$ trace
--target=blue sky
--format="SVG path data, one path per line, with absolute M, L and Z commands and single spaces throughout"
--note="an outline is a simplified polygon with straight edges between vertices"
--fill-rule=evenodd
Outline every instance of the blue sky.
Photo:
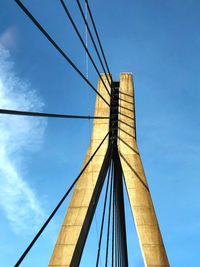
M 198 256 L 200 249 L 199 241 L 200 237 L 200 204 L 199 191 L 200 125 L 199 121 L 200 83 L 199 69 L 200 55 L 200 35 L 199 31 L 200 17 L 200 2 L 196 0 L 175 0 L 163 1 L 159 0 L 123 1 L 91 1 L 91 6 L 113 77 L 118 81 L 120 72 L 133 72 L 136 98 L 137 136 L 138 143 L 145 170 L 171 266 L 196 267 L 199 263 Z M 34 234 L 79 172 L 90 140 L 91 123 L 83 121 L 25 118 L 12 118 L 2 115 L 0 122 L 0 249 L 1 266 L 9 267 L 13 265 Z M 73 114 L 93 114 L 95 95 L 39 32 L 13 1 L 1 0 L 0 5 L 1 14 L 0 23 L 0 103 L 1 107 L 26 110 Z M 85 73 L 85 54 L 58 1 L 23 0 L 31 11 L 48 30 L 79 67 Z M 68 201 L 63 206 L 22 265 L 26 267 L 47 266 Z M 130 241 L 130 266 L 143 266 L 131 217 L 129 216 L 128 233 L 133 237 Z M 75 1 L 67 1 L 69 8 L 78 24 L 84 37 L 84 27 L 78 12 Z M 98 227 L 93 224 L 86 250 L 96 246 Z M 85 253 L 82 266 L 93 266 L 91 254 Z M 96 86 L 97 76 L 89 63 L 89 78 Z M 94 52 L 89 41 L 89 48 Z M 126 214 L 130 215 L 129 206 Z M 96 222 L 100 216 L 97 212 Z

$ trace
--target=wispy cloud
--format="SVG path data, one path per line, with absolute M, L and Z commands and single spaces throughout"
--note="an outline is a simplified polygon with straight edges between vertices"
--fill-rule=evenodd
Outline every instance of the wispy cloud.
M 43 136 L 46 125 L 46 121 L 42 119 L 23 117 L 1 115 L 0 118 L 0 206 L 5 212 L 7 218 L 13 230 L 17 233 L 28 230 L 36 226 L 43 216 L 43 211 L 35 192 L 32 189 L 25 178 L 22 166 L 22 162 L 25 164 L 24 152 L 39 149 L 43 140 Z M 0 108 L 6 108 L 24 110 L 41 110 L 43 106 L 43 102 L 39 98 L 28 82 L 24 81 L 17 76 L 14 70 L 14 64 L 12 61 L 8 50 L 0 46 Z
M 6 48 L 9 49 L 14 48 L 16 45 L 17 37 L 18 33 L 17 35 L 17 30 L 15 26 L 11 26 L 9 27 L 4 31 L 0 34 L 0 45 L 1 45 Z

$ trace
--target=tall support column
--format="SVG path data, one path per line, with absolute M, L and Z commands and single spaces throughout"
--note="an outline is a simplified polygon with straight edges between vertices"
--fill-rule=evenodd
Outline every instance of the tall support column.
M 135 117 L 135 107 L 132 74 L 121 74 L 120 79 L 119 107 L 118 138 L 118 148 L 124 176 L 130 203 L 135 223 L 141 249 L 144 261 L 146 267 L 160 267 L 169 266 L 168 260 L 164 246 L 158 223 L 154 209 L 149 189 L 138 150 L 136 142 Z
M 167 257 L 158 223 L 152 201 L 149 189 L 138 150 L 136 140 L 135 106 L 134 95 L 133 82 L 131 74 L 121 74 L 120 78 L 120 82 L 113 82 L 112 87 L 112 103 L 100 79 L 97 87 L 99 92 L 111 104 L 111 108 L 105 104 L 101 98 L 97 95 L 95 110 L 95 116 L 101 116 L 110 117 L 110 121 L 100 119 L 94 120 L 92 139 L 83 166 L 86 164 L 107 133 L 111 130 L 109 138 L 105 141 L 87 168 L 78 181 L 60 232 L 50 261 L 49 266 L 78 267 L 88 233 L 102 188 L 110 161 L 112 151 L 112 159 L 114 163 L 115 181 L 114 194 L 115 204 L 117 208 L 118 224 L 114 226 L 119 230 L 120 235 L 118 236 L 119 242 L 118 247 L 120 250 L 114 254 L 119 253 L 121 262 L 124 266 L 128 266 L 124 206 L 122 206 L 123 198 L 122 171 L 124 176 L 129 199 L 144 261 L 145 267 L 169 267 L 169 263 Z M 108 86 L 106 76 L 101 77 Z M 110 149 L 111 143 L 113 148 Z
M 61 266 L 64 267 L 77 267 L 79 264 L 84 246 L 90 226 L 96 207 L 101 190 L 104 181 L 110 158 L 108 146 L 108 138 L 107 138 L 83 174 L 79 179 L 77 183 L 62 226 L 50 261 L 48 266 L 55 267 Z M 95 119 L 94 123 L 91 143 L 87 152 L 83 166 L 85 165 L 108 132 L 109 132 L 109 119 Z M 110 107 L 98 96 L 96 97 L 95 116 L 103 117 L 101 116 L 110 117 Z M 99 79 L 98 86 L 98 91 L 110 104 L 110 98 L 103 84 Z M 103 80 L 109 89 L 106 77 L 102 76 Z

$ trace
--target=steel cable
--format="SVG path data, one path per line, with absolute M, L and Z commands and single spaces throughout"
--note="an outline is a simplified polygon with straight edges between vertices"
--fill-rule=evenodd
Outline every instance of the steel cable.
M 107 202 L 108 190 L 110 178 L 112 174 L 111 164 L 108 171 L 108 173 L 107 182 L 105 196 L 103 210 L 102 218 L 101 223 L 100 234 L 99 238 L 98 249 L 96 261 L 96 267 L 98 267 L 100 253 L 101 249 L 101 245 L 103 232 L 105 217 Z
M 62 6 L 73 27 L 81 43 L 90 59 L 90 60 L 98 75 L 98 76 L 102 82 L 109 96 L 111 96 L 111 95 L 103 79 L 102 78 L 100 73 L 90 53 L 77 27 L 67 7 L 64 1 L 65 0 L 60 0 Z
M 90 163 L 94 157 L 109 134 L 109 132 L 108 132 L 99 145 L 84 167 L 69 188 L 60 201 L 47 219 L 43 225 L 35 236 L 31 242 L 25 250 L 17 262 L 14 266 L 14 267 L 18 267 L 22 262 L 28 253 L 42 233 L 49 223 L 60 207 L 75 185 Z
M 89 15 L 91 19 L 94 30 L 98 41 L 99 45 L 100 48 L 105 62 L 107 69 L 108 72 L 111 78 L 111 75 L 108 65 L 103 49 L 100 39 L 95 23 L 93 18 L 91 10 L 89 5 L 88 0 L 85 0 L 86 3 L 88 8 Z
M 71 119 L 109 119 L 109 117 L 103 117 L 93 116 L 75 115 L 58 114 L 46 113 L 36 112 L 22 111 L 16 110 L 0 109 L 0 114 L 9 115 L 29 116 L 38 117 L 58 118 Z
M 112 85 L 109 79 L 103 63 L 100 55 L 96 44 L 92 34 L 88 23 L 84 15 L 84 13 L 79 0 L 76 0 L 78 6 L 83 19 L 89 34 L 97 55 L 103 70 L 106 76 L 107 81 L 109 84 L 111 88 L 112 86 Z M 111 79 L 111 75 L 109 72 L 110 77 Z M 87 7 L 87 4 L 86 5 Z
M 110 106 L 110 105 L 106 100 L 96 89 L 92 84 L 87 78 L 72 61 L 67 55 L 53 39 L 41 25 L 29 11 L 23 4 L 20 0 L 14 0 L 23 11 L 31 20 L 35 25 L 43 34 L 48 40 L 56 49 L 65 59 L 72 67 L 82 78 L 91 88 L 92 90 L 96 92 L 107 105 Z

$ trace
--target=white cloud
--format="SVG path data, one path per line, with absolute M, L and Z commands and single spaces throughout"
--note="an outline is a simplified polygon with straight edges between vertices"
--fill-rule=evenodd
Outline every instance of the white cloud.
M 34 118 L 19 116 L 0 115 L 0 206 L 5 212 L 7 218 L 12 228 L 17 234 L 34 228 L 40 221 L 43 216 L 43 211 L 35 192 L 32 189 L 24 177 L 22 169 L 22 162 L 25 163 L 24 152 L 31 149 L 33 151 L 39 149 L 43 140 L 43 136 L 46 125 L 46 120 L 38 118 Z M 24 110 L 34 110 L 41 111 L 43 104 L 36 93 L 27 82 L 22 81 L 14 72 L 14 64 L 11 60 L 9 51 L 0 46 L 0 108 Z
M 0 45 L 1 45 L 6 48 L 9 49 L 14 48 L 16 44 L 17 36 L 17 31 L 16 27 L 12 26 L 10 27 L 8 27 L 5 31 L 0 34 Z

